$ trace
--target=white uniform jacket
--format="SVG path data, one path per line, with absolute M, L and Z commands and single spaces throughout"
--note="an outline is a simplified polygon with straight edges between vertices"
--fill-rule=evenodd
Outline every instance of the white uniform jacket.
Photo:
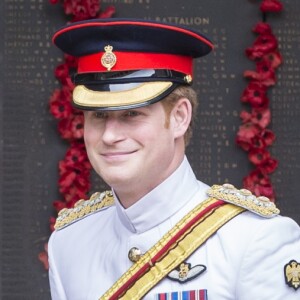
M 187 213 L 199 203 L 207 198 L 206 192 L 209 187 L 197 180 L 186 158 L 182 164 L 170 177 L 128 209 L 124 209 L 115 196 L 115 205 L 103 209 L 53 233 L 49 242 L 49 258 L 50 268 L 49 275 L 52 300 L 95 300 L 100 298 L 133 263 L 128 258 L 128 252 L 133 246 L 145 252 L 150 248 Z M 246 210 L 226 224 L 186 260 L 192 266 L 201 265 L 206 267 L 205 271 L 193 279 L 182 283 L 164 277 L 143 299 L 186 299 L 183 292 L 199 291 L 207 296 L 197 299 L 222 300 L 300 300 L 300 290 L 289 286 L 286 282 L 284 267 L 292 261 L 300 262 L 300 228 L 291 218 L 279 216 L 267 219 Z M 295 276 L 300 276 L 296 271 Z

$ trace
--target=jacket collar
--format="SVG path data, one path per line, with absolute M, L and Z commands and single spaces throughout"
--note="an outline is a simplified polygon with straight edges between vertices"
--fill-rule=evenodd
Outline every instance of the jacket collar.
M 164 181 L 158 186 L 138 201 L 133 205 L 126 209 L 122 206 L 115 195 L 117 215 L 123 225 L 129 230 L 136 233 L 141 233 L 148 230 L 160 224 L 180 210 L 184 206 L 187 204 L 199 188 L 199 184 L 191 167 L 186 157 L 184 157 L 183 161 L 177 169 Z

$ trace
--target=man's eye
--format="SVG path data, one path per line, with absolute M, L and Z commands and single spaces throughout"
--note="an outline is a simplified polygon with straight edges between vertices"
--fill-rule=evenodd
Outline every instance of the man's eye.
M 95 112 L 95 114 L 94 114 L 96 118 L 103 119 L 107 117 L 107 113 L 105 112 L 97 111 L 99 112 Z
M 125 115 L 126 116 L 130 117 L 134 117 L 140 115 L 140 112 L 136 111 L 127 111 Z

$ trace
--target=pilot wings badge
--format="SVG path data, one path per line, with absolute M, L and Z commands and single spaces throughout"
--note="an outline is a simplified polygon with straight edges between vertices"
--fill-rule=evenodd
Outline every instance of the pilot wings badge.
M 180 283 L 184 283 L 193 279 L 197 277 L 201 274 L 206 270 L 206 266 L 202 265 L 197 265 L 193 267 L 192 268 L 190 263 L 188 263 L 182 262 L 179 267 L 170 272 L 167 276 L 168 278 L 172 280 L 177 281 Z
M 296 291 L 300 286 L 300 265 L 297 261 L 293 260 L 292 260 L 287 264 L 286 264 L 284 268 L 286 283 L 289 286 L 295 289 Z

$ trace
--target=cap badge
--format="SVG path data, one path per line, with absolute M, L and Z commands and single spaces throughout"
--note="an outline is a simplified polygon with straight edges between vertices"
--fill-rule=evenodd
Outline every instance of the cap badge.
M 112 52 L 113 48 L 112 46 L 108 45 L 104 47 L 105 52 L 102 56 L 101 59 L 101 63 L 106 69 L 107 67 L 107 71 L 110 71 L 115 64 L 116 64 L 117 60 L 116 55 Z
M 284 268 L 286 284 L 296 290 L 300 287 L 300 265 L 297 261 L 293 260 L 292 260 L 287 264 L 286 264 Z
M 206 270 L 206 266 L 202 265 L 197 265 L 193 267 L 191 267 L 191 265 L 192 264 L 183 262 L 184 263 L 181 263 L 179 267 L 169 273 L 167 277 L 172 280 L 177 281 L 180 283 L 184 283 L 197 277 L 201 274 Z

